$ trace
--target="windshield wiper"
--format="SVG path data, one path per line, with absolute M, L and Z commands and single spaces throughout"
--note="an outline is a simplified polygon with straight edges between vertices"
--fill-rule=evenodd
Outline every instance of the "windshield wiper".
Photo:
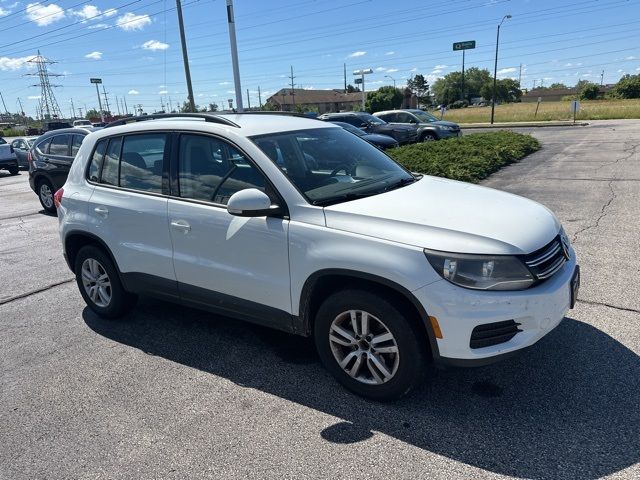
M 400 188 L 406 185 L 413 183 L 419 179 L 411 175 L 411 177 L 408 177 L 400 179 L 399 181 L 389 185 L 383 190 L 385 192 L 399 188 Z
M 379 191 L 375 191 L 371 192 L 352 192 L 332 197 L 326 199 L 316 200 L 312 202 L 313 205 L 320 206 L 326 206 L 346 201 L 358 199 L 370 196 L 379 194 Z

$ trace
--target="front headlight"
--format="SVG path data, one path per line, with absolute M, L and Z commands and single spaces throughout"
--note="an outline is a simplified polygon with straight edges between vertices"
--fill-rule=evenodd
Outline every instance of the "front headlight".
M 437 127 L 440 129 L 449 131 L 453 131 L 454 129 L 453 127 L 444 125 L 438 125 Z
M 424 252 L 429 262 L 439 275 L 450 282 L 466 288 L 482 290 L 523 290 L 532 285 L 535 281 L 532 274 L 519 259 L 513 256 L 495 256 L 449 253 L 429 250 L 424 249 Z

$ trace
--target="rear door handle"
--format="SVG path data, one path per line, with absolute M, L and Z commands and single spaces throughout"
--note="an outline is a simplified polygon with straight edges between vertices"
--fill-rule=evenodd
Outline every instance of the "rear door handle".
M 98 214 L 106 218 L 107 217 L 109 212 L 107 208 L 105 207 L 100 206 L 93 209 Z
M 191 227 L 188 222 L 187 222 L 183 220 L 172 220 L 170 223 L 172 227 L 183 232 L 185 234 L 187 234 L 191 229 Z

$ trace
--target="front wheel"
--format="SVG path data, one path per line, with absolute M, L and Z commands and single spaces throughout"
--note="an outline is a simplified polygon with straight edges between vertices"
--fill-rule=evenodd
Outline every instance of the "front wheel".
M 13 175 L 18 175 L 19 171 L 19 167 L 15 166 L 17 167 L 11 167 L 8 169 L 10 174 Z
M 376 400 L 392 400 L 403 396 L 410 392 L 422 379 L 426 358 L 421 336 L 413 321 L 400 308 L 378 295 L 362 290 L 346 290 L 334 294 L 326 299 L 319 309 L 315 321 L 314 333 L 316 345 L 322 362 L 341 384 L 355 393 Z
M 427 133 L 423 135 L 422 140 L 423 142 L 427 142 L 436 141 L 437 139 L 437 137 L 433 134 L 431 133 Z

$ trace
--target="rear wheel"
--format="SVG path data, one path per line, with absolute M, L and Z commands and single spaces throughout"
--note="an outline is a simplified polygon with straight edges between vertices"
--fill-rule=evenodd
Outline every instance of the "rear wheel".
M 378 295 L 362 290 L 346 290 L 334 294 L 326 299 L 319 309 L 316 318 L 314 330 L 315 341 L 322 362 L 341 384 L 357 394 L 377 400 L 389 400 L 401 397 L 410 392 L 422 379 L 426 358 L 421 338 L 411 318 L 407 317 L 400 308 Z
M 42 206 L 46 212 L 51 213 L 56 213 L 56 208 L 54 203 L 53 194 L 54 194 L 52 184 L 46 179 L 42 179 L 38 181 L 37 191 L 39 199 Z
M 115 266 L 109 257 L 102 249 L 92 245 L 89 245 L 81 248 L 76 257 L 75 266 L 76 281 L 81 294 L 89 307 L 101 317 L 112 318 L 120 317 L 133 307 L 136 300 L 136 296 L 126 291 L 121 282 Z
M 18 175 L 19 171 L 19 167 L 17 166 L 13 167 L 11 167 L 8 169 L 11 175 Z

